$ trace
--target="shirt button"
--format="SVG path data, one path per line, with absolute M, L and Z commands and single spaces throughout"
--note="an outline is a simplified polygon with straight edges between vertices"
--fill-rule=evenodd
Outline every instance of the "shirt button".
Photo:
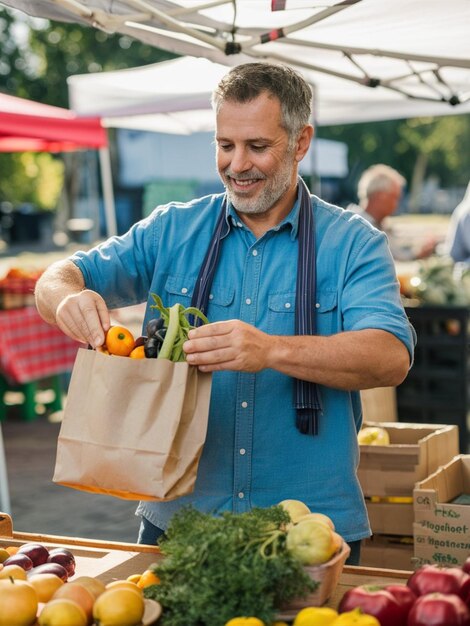
M 247 408 L 248 404 L 246 401 L 243 401 L 241 404 L 242 408 Z
M 246 304 L 249 305 L 253 302 L 252 301 L 250 298 L 247 298 L 245 301 Z
M 184 294 L 186 294 L 188 291 L 188 289 L 184 287 L 181 289 L 181 293 Z
M 213 294 L 210 294 L 209 297 L 210 300 L 213 300 L 214 296 Z
M 243 492 L 239 492 L 238 494 L 238 498 L 241 499 L 243 499 L 245 494 Z
M 241 222 L 237 222 L 237 226 L 241 228 L 243 225 Z
M 284 305 L 286 309 L 289 309 L 291 307 L 291 303 L 290 302 L 286 302 L 288 303 L 284 303 L 286 304 Z
M 252 252 L 253 257 L 254 256 L 257 256 L 258 254 L 258 252 L 255 248 Z
M 239 450 L 239 454 L 241 455 L 245 455 L 246 451 L 244 448 L 242 448 Z
M 316 303 L 315 306 L 317 309 L 320 308 L 320 303 Z

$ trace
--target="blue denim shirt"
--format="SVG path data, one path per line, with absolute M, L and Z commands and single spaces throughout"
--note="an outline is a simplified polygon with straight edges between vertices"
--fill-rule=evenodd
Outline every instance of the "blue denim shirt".
M 319 386 L 323 412 L 319 419 L 319 433 L 316 437 L 301 434 L 295 426 L 294 391 L 293 379 L 273 369 L 267 369 L 256 374 L 230 371 L 214 373 L 207 438 L 200 462 L 195 490 L 192 494 L 169 502 L 141 502 L 136 512 L 163 529 L 175 511 L 189 503 L 206 512 L 246 511 L 255 506 L 266 507 L 285 499 L 300 499 L 313 510 L 330 516 L 340 534 L 349 542 L 370 535 L 366 511 L 356 472 L 359 454 L 356 435 L 362 420 L 359 393 Z M 82 270 L 87 288 L 100 292 L 110 309 L 143 302 L 154 303 L 148 293 L 160 294 L 166 307 L 175 304 L 189 305 L 195 281 L 211 237 L 222 202 L 223 195 L 203 197 L 186 204 L 174 203 L 158 208 L 147 218 L 134 225 L 126 235 L 112 239 L 88 252 L 79 252 L 71 258 Z M 316 232 L 317 270 L 316 315 L 318 334 L 329 335 L 343 331 L 376 328 L 386 330 L 398 337 L 407 347 L 412 361 L 415 337 L 400 301 L 398 282 L 385 235 L 358 216 L 312 196 Z M 258 239 L 245 227 L 231 206 L 226 209 L 230 230 L 223 242 L 207 311 L 210 322 L 238 318 L 269 334 L 292 335 L 294 330 L 297 253 L 297 229 L 299 205 L 298 199 L 290 214 L 278 225 Z M 147 308 L 144 324 L 154 313 Z

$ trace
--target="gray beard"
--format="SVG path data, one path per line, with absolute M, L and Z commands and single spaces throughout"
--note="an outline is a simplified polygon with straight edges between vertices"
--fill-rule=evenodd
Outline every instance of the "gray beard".
M 291 183 L 292 171 L 289 161 L 286 161 L 285 165 L 280 170 L 275 180 L 269 183 L 255 202 L 251 199 L 245 199 L 238 196 L 232 191 L 229 185 L 225 184 L 227 196 L 235 209 L 240 213 L 250 215 L 262 214 L 270 210 L 288 189 Z M 227 176 L 228 169 L 223 173 Z

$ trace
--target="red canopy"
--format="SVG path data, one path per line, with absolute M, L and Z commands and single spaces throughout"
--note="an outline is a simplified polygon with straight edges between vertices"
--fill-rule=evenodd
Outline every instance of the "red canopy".
M 59 152 L 76 150 L 80 148 L 96 149 L 108 146 L 106 130 L 102 127 L 100 118 L 78 118 L 72 111 L 0 93 L 0 152 L 38 151 Z

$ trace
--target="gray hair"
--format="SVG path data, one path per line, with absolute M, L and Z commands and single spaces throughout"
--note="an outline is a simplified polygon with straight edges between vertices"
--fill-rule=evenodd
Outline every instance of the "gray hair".
M 377 164 L 370 167 L 363 172 L 358 183 L 358 197 L 360 202 L 363 202 L 370 198 L 371 195 L 378 192 L 387 192 L 391 191 L 397 186 L 402 190 L 406 183 L 406 179 L 393 168 L 384 164 Z
M 281 107 L 281 125 L 287 132 L 289 139 L 289 145 L 293 145 L 302 129 L 311 122 L 312 110 L 312 91 L 309 85 L 302 76 L 291 68 L 285 65 L 263 62 L 253 62 L 239 65 L 232 68 L 221 80 L 212 95 L 212 106 L 217 113 L 224 101 L 243 103 L 250 102 L 265 92 L 279 100 Z

